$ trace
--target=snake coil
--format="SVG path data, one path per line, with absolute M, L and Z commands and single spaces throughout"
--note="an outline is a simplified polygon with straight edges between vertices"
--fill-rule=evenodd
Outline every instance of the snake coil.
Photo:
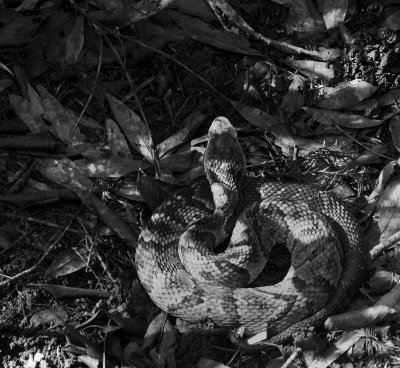
M 211 321 L 218 327 L 234 328 L 243 326 L 246 336 L 267 331 L 271 343 L 282 342 L 302 327 L 321 324 L 330 314 L 345 306 L 347 300 L 359 286 L 364 267 L 364 256 L 357 222 L 340 201 L 328 193 L 306 185 L 274 182 L 261 178 L 249 178 L 244 176 L 245 158 L 237 138 L 235 129 L 226 118 L 220 117 L 215 119 L 209 130 L 209 140 L 204 160 L 207 181 L 203 180 L 178 192 L 157 209 L 140 235 L 135 260 L 137 271 L 142 284 L 150 297 L 158 307 L 172 315 L 191 322 Z M 264 286 L 258 284 L 259 277 L 269 271 L 265 267 L 270 251 L 277 244 L 285 244 L 291 255 L 291 266 L 285 278 L 274 285 Z M 215 250 L 230 236 L 230 242 L 223 251 Z

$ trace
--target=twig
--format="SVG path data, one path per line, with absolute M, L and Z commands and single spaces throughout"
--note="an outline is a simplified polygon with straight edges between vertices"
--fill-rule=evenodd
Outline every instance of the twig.
M 178 65 L 194 76 L 198 79 L 203 83 L 208 86 L 211 90 L 225 101 L 231 104 L 231 100 L 225 96 L 220 92 L 205 79 L 196 73 L 191 69 L 187 66 L 168 54 L 160 50 L 135 39 L 131 37 L 125 36 L 121 36 L 121 37 L 133 42 L 143 47 L 159 54 Z
M 323 60 L 331 59 L 327 56 L 330 54 L 325 51 L 324 52 L 309 50 L 290 44 L 286 42 L 280 42 L 266 37 L 261 34 L 238 23 L 232 24 L 242 31 L 254 38 L 265 43 L 266 45 L 274 47 L 286 53 L 293 54 L 293 53 L 297 54 L 301 54 L 317 58 Z
M 69 136 L 67 141 L 67 145 L 68 145 L 73 133 L 77 127 L 80 122 L 90 103 L 93 97 L 93 94 L 100 74 L 102 62 L 103 46 L 101 37 L 99 37 L 99 54 L 97 68 L 96 74 L 94 79 L 90 93 L 84 107 L 83 108 Z
M 385 250 L 396 244 L 396 243 L 400 241 L 400 231 L 399 231 L 387 238 L 385 241 L 381 242 L 375 246 L 373 247 L 375 248 L 371 249 L 370 254 L 371 259 L 375 259 L 376 258 Z
M 104 32 L 103 35 L 108 45 L 113 51 L 120 65 L 124 72 L 129 84 L 132 91 L 134 90 L 134 85 L 130 74 L 126 68 L 124 63 L 121 58 L 119 54 L 108 37 Z M 151 130 L 146 117 L 142 108 L 141 104 L 137 95 L 135 92 L 134 96 L 136 104 L 140 112 L 143 121 L 145 125 L 150 137 L 153 137 Z M 152 139 L 151 138 L 152 146 L 152 152 L 154 159 L 154 165 L 157 178 L 160 172 L 156 148 Z M 119 34 L 115 35 L 119 40 L 121 39 Z
M 58 235 L 51 245 L 47 248 L 45 252 L 42 256 L 34 265 L 27 269 L 21 272 L 20 273 L 10 277 L 5 275 L 2 277 L 7 277 L 7 280 L 0 282 L 0 286 L 4 286 L 11 282 L 25 275 L 26 275 L 36 269 L 43 261 L 48 255 L 54 249 L 65 234 L 67 232 L 73 221 L 73 218 Z
M 282 368 L 287 368 L 291 366 L 291 365 L 298 356 L 298 355 L 302 353 L 302 349 L 298 347 L 297 347 L 293 353 L 290 356 L 287 360 L 281 367 Z
M 9 194 L 17 192 L 25 183 L 30 177 L 32 173 L 36 168 L 39 162 L 38 158 L 31 161 L 31 162 L 24 172 L 21 173 L 21 174 L 7 192 L 7 194 Z
M 31 222 L 43 225 L 49 227 L 53 228 L 60 229 L 63 227 L 61 226 L 47 221 L 36 219 L 36 218 L 17 215 L 4 212 L 3 214 L 2 212 L 2 216 L 7 217 L 13 219 L 17 218 L 25 220 Z M 69 227 L 66 231 L 76 234 L 82 235 L 81 231 L 74 229 L 69 229 Z
M 386 159 L 393 160 L 393 158 L 387 156 L 379 153 L 373 150 L 366 145 L 361 142 L 353 137 L 341 128 L 339 125 L 335 124 L 333 125 L 341 132 L 358 144 L 367 150 L 377 155 Z

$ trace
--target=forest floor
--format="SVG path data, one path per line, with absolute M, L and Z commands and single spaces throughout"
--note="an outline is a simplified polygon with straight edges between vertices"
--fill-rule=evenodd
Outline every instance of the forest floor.
M 400 348 L 396 304 L 399 299 L 398 287 L 400 208 L 399 152 L 400 148 L 400 5 L 398 1 L 284 1 L 160 0 L 132 2 L 92 0 L 4 1 L 0 12 L 0 363 L 4 368 L 23 367 L 268 367 L 400 367 Z M 180 188 L 201 179 L 203 172 L 202 160 L 210 124 L 216 116 L 226 116 L 238 130 L 239 138 L 246 155 L 247 174 L 314 185 L 334 193 L 354 211 L 363 233 L 363 245 L 370 256 L 369 274 L 352 304 L 348 332 L 328 332 L 323 329 L 304 331 L 286 345 L 264 350 L 242 349 L 220 334 L 181 333 L 176 326 L 180 323 L 159 310 L 150 300 L 138 280 L 134 265 L 135 249 L 139 233 L 159 204 Z

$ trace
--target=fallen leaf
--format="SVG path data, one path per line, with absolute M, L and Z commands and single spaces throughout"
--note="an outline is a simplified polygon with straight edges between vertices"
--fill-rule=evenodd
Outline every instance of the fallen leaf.
M 145 200 L 152 213 L 161 203 L 165 201 L 168 196 L 161 187 L 156 180 L 149 177 L 143 176 L 139 178 L 138 185 L 139 190 L 141 194 Z
M 399 115 L 395 115 L 391 120 L 389 126 L 393 143 L 397 150 L 400 151 L 400 117 Z
M 204 20 L 209 22 L 217 20 L 215 15 L 205 0 L 176 0 L 172 7 L 177 9 L 179 12 L 200 18 L 204 19 Z
M 313 117 L 312 118 L 322 124 L 327 125 L 337 125 L 342 127 L 351 128 L 357 129 L 377 126 L 382 124 L 383 121 L 375 119 L 369 119 L 361 115 L 345 112 L 341 112 L 330 110 L 326 110 L 307 107 L 302 108 Z
M 12 80 L 8 79 L 1 79 L 0 82 L 0 93 L 7 88 L 11 86 L 12 86 L 13 82 Z
M 198 19 L 170 10 L 168 13 L 184 30 L 191 38 L 200 42 L 231 52 L 247 55 L 255 55 L 253 56 L 261 55 L 257 51 L 251 48 L 248 40 L 240 35 L 229 31 L 212 29 L 208 24 Z
M 90 179 L 87 178 L 72 161 L 67 158 L 61 159 L 45 159 L 41 161 L 37 168 L 40 173 L 48 179 L 71 190 L 75 190 L 79 192 L 89 192 L 93 186 L 93 184 Z
M 327 29 L 336 28 L 340 22 L 344 22 L 348 8 L 348 0 L 319 0 L 318 3 L 319 10 L 321 11 L 325 24 Z
M 324 97 L 315 103 L 315 106 L 319 108 L 330 109 L 344 109 L 355 105 L 359 102 L 368 98 L 376 92 L 377 88 L 362 80 L 358 79 L 341 83 L 333 87 L 323 87 L 317 92 Z
M 142 160 L 137 160 L 124 158 L 120 158 L 116 156 L 113 156 L 109 158 L 91 158 L 76 160 L 74 162 L 75 167 L 84 175 L 88 177 L 107 178 L 118 178 L 129 174 L 138 171 L 140 168 L 145 169 L 150 165 Z
M 371 99 L 361 102 L 356 105 L 349 108 L 350 110 L 359 111 L 363 111 L 370 107 L 370 106 L 374 104 L 375 100 L 377 102 L 379 106 L 386 106 L 395 105 L 400 103 L 400 88 L 395 88 L 390 90 L 384 94 L 373 99 Z
M 155 348 L 150 351 L 150 357 L 159 364 L 166 363 L 172 360 L 175 363 L 174 349 L 175 351 L 177 341 L 176 332 L 175 328 L 172 326 L 171 322 L 167 319 L 162 327 L 162 334 L 160 343 Z M 175 364 L 172 366 L 176 366 L 176 362 Z
M 44 112 L 44 118 L 51 123 L 50 132 L 66 144 L 71 145 L 71 146 L 84 144 L 85 138 L 81 133 L 77 124 L 78 119 L 76 115 L 69 110 L 65 109 L 61 103 L 42 86 L 38 85 L 37 88 L 39 92 Z
M 160 157 L 161 157 L 169 151 L 175 147 L 181 144 L 190 140 L 195 132 L 201 125 L 204 121 L 206 117 L 204 113 L 200 110 L 195 110 L 184 119 L 183 124 L 183 128 L 182 128 L 174 134 L 159 144 L 157 146 L 157 151 Z
M 376 144 L 365 150 L 357 157 L 357 162 L 361 165 L 367 165 L 373 163 L 378 163 L 385 159 L 380 155 L 384 155 L 388 153 L 389 149 L 387 145 L 383 144 Z
M 117 234 L 121 239 L 125 241 L 127 245 L 133 248 L 137 247 L 137 239 L 139 234 L 135 232 L 134 228 L 126 223 L 122 221 L 121 217 L 113 210 L 106 205 L 103 201 L 99 199 L 94 195 L 90 193 L 77 191 L 78 195 L 79 194 L 84 204 L 95 211 L 100 218 L 105 224 L 107 226 Z
M 123 183 L 122 185 L 116 188 L 110 188 L 110 191 L 117 195 L 125 198 L 131 200 L 139 202 L 145 202 L 145 200 L 141 194 L 136 183 Z
M 353 346 L 359 339 L 363 337 L 363 332 L 348 332 L 343 335 L 339 340 L 322 355 L 318 355 L 313 362 L 308 368 L 327 368 L 343 354 Z
M 32 329 L 36 328 L 44 324 L 48 324 L 52 323 L 57 324 L 62 323 L 62 321 L 66 321 L 68 319 L 68 315 L 63 309 L 59 307 L 60 308 L 54 308 L 43 310 L 40 311 L 36 313 L 30 318 L 30 322 L 28 327 L 27 328 L 31 330 Z
M 196 364 L 196 368 L 230 368 L 226 365 L 221 363 L 216 361 L 217 360 L 210 359 L 203 357 L 201 357 L 199 361 Z
M 114 120 L 110 119 L 106 119 L 106 125 L 107 143 L 113 155 L 120 158 L 133 159 L 128 145 L 124 136 L 121 131 L 119 127 Z
M 151 321 L 143 338 L 142 349 L 143 350 L 148 347 L 153 346 L 156 341 L 157 341 L 158 337 L 161 332 L 166 321 L 167 315 L 166 313 L 162 311 Z
M 83 48 L 84 44 L 84 20 L 82 15 L 78 15 L 75 20 L 75 22 L 72 28 L 67 37 L 66 44 L 66 54 L 64 59 L 66 64 L 75 64 L 78 60 Z
M 377 182 L 375 188 L 368 198 L 368 203 L 371 205 L 375 205 L 380 199 L 390 179 L 395 172 L 397 164 L 396 161 L 389 161 L 384 167 L 381 171 Z
M 301 32 L 316 33 L 322 32 L 326 30 L 322 17 L 311 0 L 273 0 L 273 2 L 280 4 L 290 9 L 289 13 L 285 22 L 288 28 L 297 32 Z
M 4 136 L 0 137 L 0 149 L 6 150 L 17 151 L 23 151 L 32 153 L 37 152 L 50 152 L 55 153 L 57 143 L 53 136 L 49 134 L 43 133 L 37 133 L 35 134 L 28 134 L 24 136 Z
M 77 328 L 78 330 L 85 329 L 92 326 L 102 326 L 106 327 L 109 326 L 109 322 L 110 320 L 116 324 L 120 328 L 130 334 L 138 336 L 143 336 L 145 333 L 148 325 L 147 321 L 142 319 L 138 317 L 132 318 L 127 318 L 115 313 L 111 313 L 103 309 L 99 309 L 96 313 L 84 322 L 80 324 Z
M 0 30 L 0 47 L 4 47 L 9 46 L 14 47 L 22 45 L 30 42 L 35 32 L 38 28 L 40 24 L 40 19 L 36 17 L 30 16 L 22 16 L 17 13 L 15 13 L 19 15 L 12 21 L 10 23 L 4 24 Z
M 58 277 L 67 275 L 77 271 L 83 268 L 87 267 L 87 263 L 88 261 L 87 257 L 80 253 L 71 249 L 67 249 L 56 257 L 48 268 L 45 273 L 45 279 L 48 280 L 54 279 Z
M 378 223 L 380 231 L 381 231 L 380 242 L 382 242 L 389 237 L 398 231 L 400 227 L 400 177 L 394 176 L 392 175 L 390 179 L 377 204 L 376 213 L 375 215 L 378 219 Z
M 296 112 L 300 110 L 305 104 L 307 89 L 307 83 L 305 78 L 297 74 L 293 76 L 293 79 L 289 87 L 287 92 L 285 94 L 282 99 L 281 108 L 290 115 L 292 115 Z
M 159 162 L 159 165 L 161 172 L 170 173 L 181 173 L 186 171 L 190 169 L 193 165 L 196 159 L 195 155 L 199 153 L 195 151 L 187 151 L 185 152 L 179 153 L 162 158 Z
M 382 24 L 382 27 L 385 27 L 395 32 L 397 32 L 400 28 L 400 9 L 395 9 L 397 10 L 392 11 L 388 17 L 386 18 Z
M 58 190 L 39 190 L 41 191 L 25 190 L 20 192 L 16 194 L 12 194 L 0 195 L 0 203 L 5 203 L 13 206 L 20 207 L 28 207 L 34 205 L 46 204 L 55 203 L 64 200 L 71 202 L 79 202 L 80 200 L 73 191 L 62 189 Z
M 97 11 L 89 13 L 90 17 L 96 20 L 108 22 L 113 22 L 118 24 L 122 27 L 130 25 L 152 16 L 158 13 L 166 7 L 173 3 L 176 0 L 157 0 L 151 1 L 143 0 L 135 3 L 134 7 L 125 3 L 123 7 L 118 7 L 113 9 L 101 11 Z
M 329 81 L 335 77 L 335 72 L 332 66 L 330 68 L 326 62 L 322 62 L 311 60 L 282 59 L 282 62 L 294 69 L 310 77 L 316 77 L 321 78 L 327 81 Z
M 150 163 L 154 163 L 153 141 L 147 128 L 139 116 L 123 103 L 111 95 L 107 94 L 107 98 L 114 115 L 119 125 L 129 141 L 135 149 L 145 157 Z
M 40 114 L 37 114 L 36 110 L 31 103 L 31 102 L 20 96 L 11 94 L 9 96 L 10 103 L 14 110 L 17 116 L 25 123 L 29 130 L 33 133 L 37 133 L 47 131 L 48 129 L 42 118 Z

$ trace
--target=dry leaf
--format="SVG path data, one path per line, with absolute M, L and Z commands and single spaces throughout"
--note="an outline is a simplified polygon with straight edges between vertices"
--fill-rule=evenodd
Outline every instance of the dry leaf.
M 318 33 L 326 30 L 322 17 L 311 0 L 273 0 L 273 2 L 283 5 L 290 9 L 286 22 L 287 27 L 292 30 L 299 32 L 303 32 Z
M 137 114 L 119 100 L 107 93 L 107 98 L 114 115 L 120 127 L 133 147 L 146 158 L 149 162 L 153 164 L 154 160 L 153 142 L 149 132 L 146 126 Z
M 10 23 L 4 24 L 0 30 L 0 47 L 4 47 L 9 46 L 14 47 L 22 45 L 27 43 L 31 41 L 32 37 L 36 31 L 40 24 L 40 18 L 27 16 L 22 16 L 17 13 L 15 13 L 19 15 L 13 19 Z
M 212 29 L 208 24 L 196 18 L 192 17 L 173 11 L 168 11 L 170 15 L 179 26 L 181 26 L 188 35 L 195 40 L 227 51 L 241 54 L 259 56 L 259 52 L 251 48 L 248 40 L 240 35 L 229 31 Z
M 79 199 L 73 191 L 62 189 L 58 190 L 42 190 L 38 191 L 28 190 L 22 191 L 18 194 L 14 194 L 0 195 L 0 203 L 6 203 L 13 206 L 20 207 L 27 207 L 33 205 L 48 204 L 58 202 L 61 200 L 66 200 L 70 202 L 80 201 Z
M 148 325 L 147 321 L 142 319 L 138 317 L 132 318 L 127 318 L 115 313 L 111 313 L 103 309 L 99 309 L 96 313 L 84 322 L 79 325 L 76 329 L 86 329 L 92 326 L 102 326 L 106 327 L 110 326 L 109 321 L 110 320 L 116 324 L 117 326 L 130 334 L 138 336 L 143 336 L 145 333 Z M 105 331 L 110 329 L 104 328 L 104 332 Z
M 0 149 L 16 151 L 29 151 L 46 152 L 55 153 L 56 146 L 57 142 L 52 135 L 44 133 L 38 133 L 36 134 L 32 134 L 21 136 L 4 136 L 0 137 Z
M 214 360 L 203 357 L 201 357 L 199 361 L 196 364 L 195 368 L 230 368 L 222 363 L 221 363 Z
M 121 239 L 125 241 L 128 246 L 135 248 L 137 245 L 137 239 L 139 234 L 135 233 L 134 228 L 123 222 L 118 214 L 106 205 L 103 201 L 99 199 L 91 193 L 83 192 L 78 192 L 82 200 L 86 206 L 95 210 L 103 222 L 118 235 Z
M 0 93 L 4 90 L 9 87 L 13 84 L 13 81 L 9 79 L 1 79 L 0 82 Z
M 370 326 L 374 324 L 378 323 L 386 319 L 388 315 L 392 315 L 395 311 L 394 309 L 387 306 L 382 305 L 378 306 L 374 305 L 376 306 L 355 310 L 337 315 L 331 316 L 325 321 L 324 326 L 327 330 L 352 330 Z
M 367 149 L 360 154 L 357 158 L 357 162 L 361 165 L 367 165 L 373 163 L 377 163 L 381 162 L 384 158 L 380 155 L 384 155 L 388 153 L 389 149 L 387 145 L 383 144 L 377 144 Z
M 289 114 L 289 116 L 300 110 L 305 104 L 306 95 L 307 91 L 307 83 L 305 78 L 299 75 L 294 75 L 291 83 L 287 92 L 283 97 L 281 105 L 282 110 L 283 110 Z
M 85 137 L 80 131 L 76 123 L 78 119 L 76 115 L 72 111 L 65 109 L 61 103 L 42 86 L 38 85 L 37 88 L 41 98 L 41 105 L 43 106 L 44 114 L 44 118 L 51 123 L 50 132 L 66 144 L 71 146 L 80 145 L 84 145 Z
M 209 22 L 217 20 L 215 15 L 205 0 L 176 0 L 173 5 L 173 8 L 176 8 L 179 12 L 200 18 L 204 19 L 204 20 Z
M 324 80 L 329 81 L 335 77 L 335 72 L 332 65 L 330 68 L 326 62 L 322 62 L 311 60 L 303 60 L 287 59 L 283 59 L 282 62 L 296 70 L 297 70 L 310 77 L 316 77 L 324 79 Z
M 395 32 L 397 32 L 400 28 L 400 9 L 396 9 L 388 16 L 382 24 L 382 27 L 385 27 Z
M 380 242 L 382 242 L 390 236 L 397 232 L 400 227 L 400 177 L 392 176 L 383 193 L 377 205 L 376 214 L 378 221 L 379 228 L 381 232 Z
M 159 161 L 160 171 L 166 173 L 181 173 L 186 171 L 190 169 L 193 165 L 196 160 L 196 157 L 199 153 L 195 151 L 188 151 L 186 152 L 178 153 L 164 158 Z
M 128 145 L 124 136 L 121 131 L 119 127 L 114 120 L 110 119 L 106 119 L 106 124 L 107 144 L 111 151 L 114 156 L 122 158 L 133 159 Z
M 145 200 L 151 212 L 155 211 L 155 210 L 168 196 L 161 188 L 157 181 L 149 177 L 143 176 L 139 178 L 138 185 L 139 190 L 141 194 Z
M 389 181 L 389 180 L 394 173 L 397 164 L 396 161 L 389 161 L 381 171 L 376 185 L 375 188 L 368 198 L 368 202 L 370 205 L 374 205 L 378 202 L 381 197 L 383 192 Z
M 395 115 L 391 120 L 389 126 L 389 127 L 391 134 L 393 143 L 397 150 L 400 151 L 400 117 L 399 115 Z
M 71 249 L 68 249 L 63 252 L 57 256 L 48 268 L 45 273 L 45 279 L 48 280 L 54 279 L 58 277 L 67 275 L 86 267 L 88 262 L 87 257 L 82 254 L 77 253 L 77 252 Z
M 49 130 L 44 122 L 40 114 L 37 114 L 34 107 L 33 107 L 31 102 L 20 96 L 11 94 L 9 96 L 10 103 L 14 110 L 17 116 L 25 123 L 28 128 L 32 133 L 37 133 Z
M 357 129 L 377 126 L 382 124 L 383 121 L 375 119 L 369 119 L 361 115 L 353 114 L 354 113 L 341 112 L 330 110 L 326 110 L 307 107 L 302 108 L 313 117 L 312 118 L 322 124 L 327 125 L 337 125 L 342 127 L 351 128 Z
M 83 48 L 84 44 L 84 20 L 82 15 L 79 15 L 76 19 L 74 24 L 70 32 L 67 37 L 66 44 L 66 54 L 64 59 L 66 64 L 75 64 L 78 60 Z
M 348 8 L 348 0 L 319 0 L 318 3 L 319 10 L 321 11 L 325 24 L 327 29 L 335 28 L 339 23 L 344 21 L 345 19 Z
M 124 3 L 122 7 L 117 7 L 113 9 L 101 11 L 97 11 L 89 13 L 90 17 L 96 20 L 108 22 L 115 22 L 123 27 L 132 24 L 156 14 L 173 3 L 176 0 L 154 0 L 150 1 L 146 0 L 135 2 L 135 6 L 131 6 L 128 2 L 128 4 Z M 113 4 L 118 5 L 118 2 Z
M 143 350 L 147 347 L 153 346 L 162 330 L 166 321 L 167 315 L 166 313 L 162 311 L 151 321 L 143 338 L 142 350 Z
M 400 282 L 400 277 L 394 273 L 386 270 L 379 266 L 378 268 L 374 273 L 369 279 L 367 283 L 368 287 L 368 294 L 373 295 L 381 294 L 390 291 L 393 286 L 394 282 Z
M 359 102 L 368 98 L 374 94 L 377 89 L 378 88 L 360 79 L 357 79 L 352 81 L 340 83 L 333 87 L 324 87 L 318 90 L 319 94 L 323 96 L 322 99 L 316 102 L 315 106 L 319 108 L 330 109 L 341 109 L 348 108 L 355 105 Z
M 67 158 L 61 159 L 45 159 L 41 161 L 37 168 L 40 173 L 48 179 L 69 189 L 79 191 L 88 192 L 92 189 L 93 184 L 79 169 L 73 162 Z
M 150 165 L 148 163 L 142 160 L 137 160 L 124 158 L 120 158 L 116 156 L 112 156 L 111 158 L 90 158 L 78 160 L 75 160 L 74 163 L 77 169 L 79 169 L 82 174 L 88 177 L 107 178 L 118 178 L 129 174 L 138 171 L 140 168 L 145 169 Z
M 343 354 L 348 350 L 363 336 L 363 332 L 348 332 L 341 337 L 337 342 L 322 355 L 318 355 L 313 362 L 308 368 L 327 368 Z
M 349 107 L 350 110 L 359 111 L 363 111 L 373 106 L 377 103 L 377 105 L 382 106 L 388 106 L 398 104 L 400 103 L 400 88 L 396 88 L 390 90 L 384 94 L 378 97 L 361 102 L 350 108 Z
M 135 183 L 123 183 L 122 185 L 117 188 L 110 188 L 110 191 L 117 195 L 125 198 L 131 200 L 139 202 L 145 202 L 145 201 L 138 188 L 138 185 Z
M 201 125 L 204 121 L 206 116 L 201 110 L 196 110 L 187 116 L 183 123 L 183 127 L 177 132 L 159 144 L 157 146 L 157 151 L 160 157 L 161 157 L 173 148 L 181 144 L 190 140 L 195 132 Z
M 59 307 L 60 308 L 54 308 L 50 309 L 42 310 L 36 313 L 30 318 L 30 322 L 28 327 L 26 328 L 30 329 L 33 329 L 45 324 L 53 323 L 56 324 L 62 323 L 62 321 L 66 321 L 68 319 L 68 315 L 63 309 Z

